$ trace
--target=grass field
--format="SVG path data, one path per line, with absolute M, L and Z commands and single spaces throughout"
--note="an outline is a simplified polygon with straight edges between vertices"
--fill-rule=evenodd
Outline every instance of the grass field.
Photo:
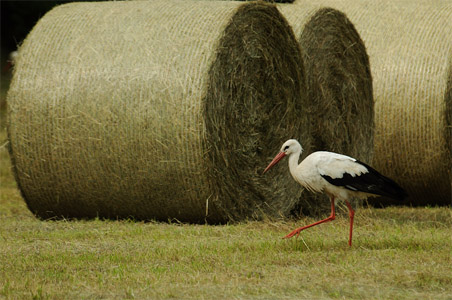
M 6 138 L 3 109 L 1 113 L 0 153 L 0 298 L 15 299 L 241 299 L 452 299 L 452 210 L 448 208 L 389 208 L 382 210 L 365 208 L 357 211 L 353 248 L 347 247 L 348 221 L 346 210 L 339 208 L 340 214 L 336 221 L 318 226 L 303 232 L 298 239 L 282 240 L 281 237 L 297 226 L 314 221 L 309 218 L 293 221 L 276 221 L 248 222 L 218 226 L 135 222 L 131 221 L 40 221 L 29 212 L 18 191 L 11 173 L 9 160 L 5 145 Z

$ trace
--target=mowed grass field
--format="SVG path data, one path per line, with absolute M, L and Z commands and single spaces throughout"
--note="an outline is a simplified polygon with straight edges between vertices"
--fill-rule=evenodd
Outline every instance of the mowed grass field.
M 315 221 L 311 218 L 287 221 L 276 220 L 254 221 L 219 226 L 148 222 L 91 220 L 87 221 L 41 221 L 34 217 L 26 207 L 15 184 L 6 147 L 5 113 L 1 110 L 0 153 L 0 298 L 11 299 L 452 299 L 452 210 L 448 208 L 410 208 L 364 209 L 358 210 L 356 216 L 353 247 L 348 247 L 348 216 L 344 207 L 339 207 L 339 217 L 334 221 L 306 230 L 297 238 L 286 240 L 280 238 L 296 227 Z

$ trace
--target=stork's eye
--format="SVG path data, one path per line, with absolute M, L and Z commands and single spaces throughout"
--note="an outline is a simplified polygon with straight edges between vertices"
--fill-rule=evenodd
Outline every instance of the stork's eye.
M 284 149 L 284 151 L 288 150 L 289 146 L 285 146 Z

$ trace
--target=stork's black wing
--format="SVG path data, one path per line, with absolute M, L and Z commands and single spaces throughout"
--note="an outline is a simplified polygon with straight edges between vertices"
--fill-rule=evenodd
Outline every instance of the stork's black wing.
M 327 175 L 320 175 L 332 185 L 343 187 L 353 191 L 357 191 L 379 195 L 385 196 L 401 200 L 408 196 L 406 192 L 395 182 L 391 179 L 384 176 L 374 169 L 366 164 L 359 161 L 354 161 L 364 166 L 368 169 L 369 172 L 354 176 L 345 172 L 341 178 L 333 178 Z

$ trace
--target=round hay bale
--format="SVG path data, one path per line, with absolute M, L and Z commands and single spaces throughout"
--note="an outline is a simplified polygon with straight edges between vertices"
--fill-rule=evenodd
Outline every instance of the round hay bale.
M 318 5 L 310 5 L 284 6 L 280 5 L 280 9 L 293 27 L 301 47 L 305 66 L 307 94 L 310 108 L 309 114 L 313 139 L 313 151 L 330 151 L 345 154 L 369 163 L 372 159 L 374 119 L 374 106 L 371 75 L 368 57 L 365 46 L 354 26 L 344 13 L 332 8 L 319 7 Z M 305 193 L 301 199 L 299 205 L 304 212 L 315 213 L 322 212 L 330 209 L 329 199 L 325 196 L 320 207 L 318 197 Z
M 366 45 L 372 70 L 375 104 L 375 143 L 373 166 L 384 174 L 392 178 L 407 190 L 409 196 L 403 204 L 420 205 L 449 205 L 452 199 L 451 156 L 452 149 L 448 129 L 450 125 L 450 116 L 447 112 L 451 102 L 451 97 L 447 87 L 448 78 L 450 78 L 452 55 L 452 3 L 448 1 L 383 1 L 319 0 L 317 4 L 330 6 L 345 12 L 354 24 Z M 380 198 L 369 202 L 376 204 L 402 204 Z M 294 6 L 303 6 L 303 1 L 295 1 Z
M 71 3 L 56 7 L 41 19 L 23 43 L 8 95 L 8 129 L 11 155 L 19 187 L 31 211 L 41 218 L 125 218 L 166 220 L 175 218 L 181 221 L 214 223 L 249 218 L 258 218 L 264 214 L 273 216 L 286 215 L 300 194 L 298 186 L 292 182 L 286 168 L 275 169 L 273 176 L 261 176 L 263 169 L 284 140 L 298 135 L 310 145 L 305 101 L 303 65 L 299 48 L 291 28 L 273 5 L 262 3 L 163 1 L 136 2 Z

